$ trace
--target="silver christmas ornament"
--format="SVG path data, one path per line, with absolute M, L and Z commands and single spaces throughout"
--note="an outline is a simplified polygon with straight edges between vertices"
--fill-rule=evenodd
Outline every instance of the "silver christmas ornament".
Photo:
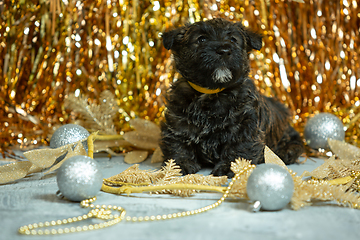
M 60 191 L 63 196 L 72 201 L 82 201 L 82 200 L 94 197 L 100 190 L 102 185 L 103 179 L 98 163 L 90 157 L 86 156 L 78 155 L 80 156 L 74 156 L 65 161 L 58 170 L 57 175 L 57 183 Z
M 53 134 L 50 141 L 50 147 L 52 148 L 56 148 L 72 143 L 76 142 L 83 139 L 86 139 L 90 134 L 85 128 L 79 125 L 73 124 L 67 124 L 58 128 Z M 87 141 L 84 141 L 83 144 L 85 150 L 88 151 Z
M 335 140 L 344 141 L 345 135 L 344 127 L 340 119 L 334 115 L 329 113 L 319 113 L 307 121 L 304 131 L 304 136 L 307 143 L 311 148 L 316 149 L 329 149 L 328 140 L 329 138 Z
M 292 177 L 288 171 L 282 167 L 278 165 L 274 164 L 259 164 L 253 171 L 249 177 L 247 183 L 247 194 L 250 200 L 252 200 L 257 205 L 255 211 L 257 211 L 261 205 L 261 209 L 266 210 L 279 210 L 285 207 L 290 201 L 293 194 L 294 188 L 294 183 Z

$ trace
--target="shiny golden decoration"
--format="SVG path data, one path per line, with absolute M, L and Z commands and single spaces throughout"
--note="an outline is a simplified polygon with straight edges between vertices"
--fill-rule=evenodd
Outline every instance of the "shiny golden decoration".
M 180 167 L 175 164 L 174 160 L 169 160 L 160 170 L 156 171 L 139 170 L 137 163 L 123 172 L 110 178 L 104 179 L 104 183 L 101 190 L 110 193 L 120 194 L 124 193 L 126 194 L 146 192 L 164 193 L 187 197 L 201 190 L 224 192 L 225 188 L 220 186 L 227 182 L 227 176 L 215 177 L 211 175 L 205 176 L 198 174 L 193 174 L 182 176 Z
M 328 142 L 331 149 L 334 154 L 338 157 L 343 160 L 353 161 L 354 163 L 355 164 L 359 164 L 355 161 L 360 159 L 360 149 L 357 147 L 342 141 L 335 140 L 331 139 L 328 139 Z
M 123 136 L 125 140 L 137 147 L 144 149 L 148 149 L 150 150 L 159 147 L 159 144 L 161 135 L 160 128 L 155 124 L 149 121 L 144 120 L 140 119 L 134 119 L 130 121 L 130 123 L 135 129 L 135 131 L 130 131 L 126 132 Z
M 12 182 L 16 180 L 21 179 L 32 173 L 43 172 L 44 175 L 49 173 L 57 169 L 61 166 L 64 161 L 73 156 L 80 155 L 86 155 L 86 151 L 81 143 L 83 140 L 73 143 L 54 149 L 47 148 L 45 149 L 38 149 L 25 152 L 24 155 L 28 161 L 20 161 L 2 166 L 0 166 L 0 184 Z M 56 161 L 59 157 L 65 155 L 63 159 L 56 163 Z M 76 145 L 74 149 L 73 148 L 74 145 Z
M 76 122 L 93 132 L 88 140 L 89 148 L 89 156 L 92 157 L 94 152 L 98 152 L 105 151 L 113 155 L 120 155 L 112 149 L 118 149 L 133 148 L 138 149 L 126 153 L 125 158 L 125 162 L 131 164 L 142 162 L 147 158 L 149 152 L 156 151 L 152 158 L 152 162 L 158 162 L 162 161 L 162 156 L 159 144 L 161 136 L 161 132 L 158 125 L 148 120 L 137 118 L 129 120 L 130 126 L 136 130 L 132 131 L 129 131 L 119 134 L 115 131 L 113 119 L 117 118 L 119 114 L 119 107 L 117 106 L 115 96 L 108 91 L 104 91 L 100 95 L 99 105 L 93 102 L 89 103 L 86 96 L 74 96 L 76 95 L 71 93 L 65 102 L 65 106 L 73 111 L 73 113 L 77 114 Z
M 258 0 L 254 1 L 232 0 L 217 1 L 213 0 L 174 1 L 170 0 L 143 1 L 133 0 L 68 1 L 50 0 L 46 1 L 20 1 L 15 5 L 10 1 L 1 1 L 0 42 L 0 139 L 0 152 L 10 154 L 11 149 L 22 149 L 48 143 L 48 137 L 55 125 L 67 123 L 73 120 L 73 116 L 64 107 L 64 101 L 72 94 L 87 94 L 89 99 L 99 100 L 101 91 L 108 90 L 114 94 L 120 113 L 114 120 L 114 128 L 117 133 L 128 130 L 128 120 L 138 117 L 160 123 L 164 106 L 164 95 L 170 83 L 179 76 L 172 69 L 170 53 L 162 47 L 161 33 L 168 29 L 190 22 L 219 17 L 237 21 L 263 34 L 264 46 L 261 51 L 250 53 L 252 77 L 263 94 L 276 97 L 287 104 L 294 113 L 294 126 L 302 132 L 308 117 L 319 112 L 330 112 L 340 117 L 347 128 L 346 141 L 357 145 L 360 127 L 359 114 L 359 56 L 360 52 L 359 27 L 359 4 L 355 1 L 316 1 Z
M 280 166 L 286 169 L 288 169 L 284 162 L 267 146 L 265 146 L 264 155 L 266 156 L 265 161 L 266 164 L 275 164 Z
M 0 184 L 11 182 L 25 177 L 29 171 L 33 163 L 25 161 L 20 161 L 22 162 L 17 162 L 5 165 L 6 166 L 1 166 L 0 171 Z
M 124 140 L 128 142 L 132 146 L 140 150 L 134 151 L 136 150 L 126 153 L 124 161 L 131 164 L 135 163 L 139 163 L 143 161 L 147 158 L 149 151 L 154 153 L 151 158 L 151 163 L 161 162 L 163 161 L 162 154 L 159 144 L 160 144 L 161 132 L 159 126 L 152 122 L 146 120 L 140 119 L 133 119 L 129 121 L 130 125 L 136 130 L 132 131 L 125 132 L 123 136 Z
M 145 161 L 148 156 L 148 151 L 133 150 L 135 151 L 128 152 L 125 156 L 124 161 L 129 164 L 133 164 L 138 163 Z
M 88 214 L 86 214 L 76 217 L 69 218 L 61 220 L 56 220 L 31 224 L 23 226 L 19 228 L 19 233 L 26 235 L 51 235 L 71 233 L 102 229 L 108 227 L 112 226 L 120 222 L 124 219 L 126 212 L 122 207 L 118 206 L 101 206 L 92 204 L 96 201 L 96 197 L 81 201 L 80 206 L 84 208 L 91 208 Z M 54 227 L 77 223 L 78 222 L 90 219 L 95 218 L 106 221 L 102 223 L 97 223 L 83 226 L 59 228 L 54 228 Z M 113 212 L 118 212 L 118 214 L 113 214 Z M 45 228 L 45 230 L 41 230 L 41 228 Z
M 99 104 L 93 103 L 88 103 L 88 98 L 82 95 L 76 96 L 76 94 L 69 94 L 68 98 L 64 102 L 64 106 L 69 109 L 71 109 L 72 113 L 79 115 L 77 123 L 85 128 L 91 132 L 98 131 L 102 134 L 117 134 L 114 124 L 114 120 L 117 116 L 119 108 L 117 104 L 116 100 L 113 94 L 109 91 L 104 91 L 100 93 Z
M 346 187 L 341 186 L 337 185 L 332 185 L 325 181 L 311 180 L 305 181 L 300 178 L 302 177 L 294 177 L 294 183 L 295 187 L 294 194 L 291 200 L 291 206 L 295 211 L 303 207 L 311 205 L 313 201 L 335 201 L 339 205 L 346 207 L 360 209 L 360 200 L 358 194 L 350 191 L 346 191 Z
M 320 166 L 315 169 L 311 172 L 306 172 L 302 175 L 312 177 L 319 180 L 326 180 L 329 184 L 334 185 L 342 185 L 344 189 L 351 192 L 354 191 L 359 191 L 360 184 L 359 180 L 360 176 L 360 149 L 354 146 L 341 141 L 333 140 L 329 139 L 328 141 L 331 149 L 334 155 L 327 160 Z
M 163 162 L 163 155 L 160 147 L 158 147 L 158 149 L 157 147 L 153 153 L 151 160 L 151 163 L 156 163 Z
M 130 126 L 136 130 L 134 131 L 129 131 L 119 134 L 118 135 L 114 127 L 114 118 L 118 117 L 119 111 L 114 95 L 107 91 L 105 91 L 100 94 L 99 104 L 93 103 L 89 103 L 86 96 L 75 96 L 75 94 L 70 94 L 65 102 L 65 106 L 70 109 L 71 109 L 74 114 L 77 114 L 77 118 L 76 122 L 93 132 L 88 139 L 89 151 L 89 156 L 93 158 L 93 154 L 97 152 L 105 151 L 113 155 L 120 155 L 112 149 L 121 149 L 130 148 L 140 149 L 126 153 L 125 158 L 125 163 L 138 163 L 143 161 L 147 158 L 149 151 L 156 151 L 152 158 L 152 162 L 158 162 L 162 161 L 162 155 L 159 145 L 161 132 L 159 126 L 150 121 L 138 118 L 129 120 Z M 96 143 L 93 142 L 97 139 Z

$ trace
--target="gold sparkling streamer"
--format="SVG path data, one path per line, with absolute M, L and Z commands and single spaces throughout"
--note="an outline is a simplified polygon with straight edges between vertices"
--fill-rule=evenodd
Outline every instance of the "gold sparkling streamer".
M 52 14 L 52 20 L 51 27 L 52 25 L 51 32 L 53 34 L 55 34 L 56 20 L 57 14 L 61 13 L 60 1 L 58 0 L 49 0 L 50 7 L 50 11 Z
M 117 131 L 128 130 L 128 120 L 138 117 L 158 123 L 162 118 L 161 114 L 164 107 L 164 93 L 173 79 L 179 77 L 171 66 L 170 53 L 162 47 L 161 33 L 168 29 L 199 20 L 221 17 L 240 22 L 264 35 L 264 48 L 260 51 L 251 53 L 251 75 L 261 92 L 269 96 L 275 96 L 288 105 L 294 112 L 294 125 L 301 133 L 308 118 L 319 112 L 330 112 L 340 117 L 347 128 L 346 140 L 353 144 L 358 144 L 360 121 L 352 121 L 359 113 L 359 99 L 360 73 L 359 59 L 360 48 L 359 34 L 360 18 L 358 1 L 332 0 L 327 1 L 311 0 L 307 2 L 282 0 L 187 0 L 183 1 L 167 0 L 140 1 L 136 0 L 104 0 L 94 1 L 56 0 L 20 1 L 14 4 L 9 1 L 0 0 L 0 138 L 0 152 L 46 144 L 54 126 L 72 121 L 74 117 L 62 104 L 71 93 L 77 95 L 85 93 L 92 99 L 98 100 L 101 92 L 108 90 L 114 93 L 120 109 L 115 125 Z

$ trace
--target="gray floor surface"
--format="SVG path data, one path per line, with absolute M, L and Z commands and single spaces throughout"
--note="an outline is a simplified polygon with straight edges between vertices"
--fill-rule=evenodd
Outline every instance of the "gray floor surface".
M 191 240 L 204 239 L 289 239 L 293 240 L 297 239 L 318 240 L 344 239 L 348 240 L 360 239 L 360 210 L 344 208 L 331 203 L 322 203 L 296 211 L 287 208 L 280 211 L 253 213 L 247 210 L 250 204 L 246 201 L 234 200 L 228 200 L 218 208 L 193 216 L 163 221 L 133 223 L 124 221 L 114 226 L 100 230 L 52 236 L 25 236 L 18 234 L 18 228 L 23 225 L 66 218 L 86 214 L 87 210 L 79 207 L 79 204 L 57 198 L 55 194 L 57 190 L 56 176 L 53 174 L 42 179 L 37 175 L 10 184 L 0 185 L 0 240 L 27 239 L 35 240 L 42 239 L 90 240 L 95 239 L 124 239 L 129 240 L 134 239 L 153 240 L 168 239 L 187 239 Z M 129 216 L 139 216 L 165 214 L 196 209 L 211 204 L 221 198 L 220 194 L 212 193 L 201 193 L 189 198 L 184 198 L 167 195 L 136 194 L 129 196 L 121 196 L 100 192 L 96 204 L 119 205 L 126 209 Z M 114 157 L 110 159 L 102 155 L 97 155 L 95 159 L 101 164 L 104 177 L 109 177 L 121 172 L 130 166 L 123 162 L 123 157 Z M 305 170 L 310 171 L 321 164 L 323 160 L 318 159 L 314 160 L 308 160 L 302 165 L 291 165 L 290 168 L 300 174 Z M 159 165 L 150 164 L 148 160 L 140 165 L 142 169 L 157 169 Z M 210 172 L 205 170 L 200 173 L 207 174 Z M 86 224 L 92 223 L 96 220 L 89 220 Z

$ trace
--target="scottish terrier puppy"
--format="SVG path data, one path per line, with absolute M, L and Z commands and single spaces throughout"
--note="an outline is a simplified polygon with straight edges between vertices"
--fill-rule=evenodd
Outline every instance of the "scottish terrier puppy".
M 183 175 L 195 173 L 203 167 L 213 167 L 212 174 L 216 176 L 227 175 L 232 178 L 233 174 L 230 168 L 231 162 L 238 158 L 245 158 L 255 164 L 264 163 L 264 148 L 266 144 L 287 164 L 294 163 L 304 150 L 303 143 L 298 133 L 289 125 L 290 113 L 285 106 L 273 99 L 260 95 L 253 82 L 248 76 L 250 69 L 248 54 L 253 49 L 260 50 L 262 46 L 262 36 L 247 29 L 240 23 L 235 23 L 219 18 L 211 20 L 198 22 L 165 32 L 163 36 L 163 43 L 165 48 L 172 51 L 175 67 L 182 77 L 173 83 L 168 93 L 165 115 L 165 120 L 162 124 L 162 138 L 161 147 L 165 161 L 172 158 L 181 167 Z

